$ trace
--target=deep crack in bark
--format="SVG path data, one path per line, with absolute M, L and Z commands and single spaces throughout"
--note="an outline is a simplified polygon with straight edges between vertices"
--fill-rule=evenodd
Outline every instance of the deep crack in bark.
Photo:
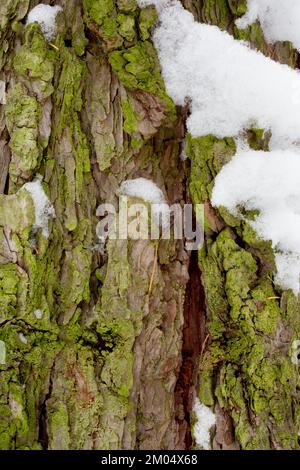
M 204 290 L 201 281 L 201 274 L 198 263 L 198 251 L 192 251 L 189 266 L 189 279 L 186 290 L 184 308 L 184 321 L 182 351 L 182 362 L 175 390 L 175 401 L 176 417 L 179 427 L 179 446 L 189 450 L 192 444 L 192 437 L 190 423 L 190 416 L 197 391 L 198 384 L 197 382 L 199 359 L 202 346 L 205 340 L 205 303 Z
M 41 405 L 40 410 L 39 418 L 38 437 L 38 441 L 41 445 L 43 450 L 48 450 L 49 440 L 48 432 L 47 411 L 47 402 L 51 396 L 53 388 L 53 381 L 52 377 L 53 369 L 55 364 L 55 360 L 52 367 L 49 378 L 49 388 L 47 393 Z

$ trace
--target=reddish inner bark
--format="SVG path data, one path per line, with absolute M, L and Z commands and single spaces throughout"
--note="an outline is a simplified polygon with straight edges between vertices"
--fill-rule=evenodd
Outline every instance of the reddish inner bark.
M 197 391 L 197 376 L 199 361 L 202 345 L 205 339 L 205 303 L 204 290 L 201 281 L 201 273 L 198 264 L 198 252 L 192 251 L 189 267 L 189 272 L 190 278 L 187 285 L 185 298 L 184 311 L 183 343 L 182 346 L 182 363 L 175 391 L 175 401 L 176 417 L 179 427 L 179 440 L 178 444 L 180 448 L 189 449 L 192 444 L 192 439 L 190 425 L 190 414 Z

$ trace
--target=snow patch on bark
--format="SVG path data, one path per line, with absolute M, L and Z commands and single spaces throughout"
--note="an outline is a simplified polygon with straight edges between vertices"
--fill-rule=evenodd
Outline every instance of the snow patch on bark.
M 300 21 L 300 4 L 299 0 L 247 0 L 247 12 L 243 17 L 236 20 L 236 24 L 239 28 L 243 29 L 257 20 L 259 20 L 265 36 L 268 41 L 273 43 L 277 41 L 289 41 L 293 43 L 294 47 L 300 51 L 300 31 L 299 27 Z
M 0 80 L 0 104 L 6 104 L 6 82 L 2 80 Z
M 210 431 L 212 427 L 216 424 L 216 419 L 215 415 L 210 408 L 200 402 L 197 398 L 194 404 L 193 410 L 196 416 L 197 420 L 196 424 L 194 426 L 194 437 L 197 445 L 201 448 L 205 450 L 211 450 L 211 442 Z
M 276 62 L 251 49 L 248 44 L 236 40 L 230 35 L 214 26 L 197 23 L 192 14 L 185 10 L 179 2 L 162 2 L 157 1 L 160 24 L 155 31 L 153 37 L 160 59 L 163 75 L 168 93 L 177 105 L 183 105 L 188 98 L 191 102 L 191 114 L 187 122 L 188 129 L 193 136 L 203 136 L 211 134 L 221 138 L 230 136 L 235 137 L 245 128 L 254 127 L 272 130 L 272 144 L 281 147 L 286 147 L 300 138 L 300 74 L 287 66 Z
M 119 191 L 120 195 L 124 195 L 140 199 L 151 204 L 152 212 L 155 219 L 157 223 L 163 227 L 169 222 L 169 206 L 164 195 L 163 191 L 152 181 L 142 177 L 138 178 L 130 179 L 123 182 L 120 187 Z
M 6 363 L 6 346 L 4 341 L 0 340 L 0 363 L 1 365 L 5 365 Z
M 212 205 L 217 206 L 224 206 L 233 214 L 243 219 L 245 218 L 241 212 L 242 207 L 248 210 L 260 210 L 254 221 L 246 220 L 256 231 L 263 240 L 271 240 L 274 249 L 278 274 L 276 280 L 284 288 L 291 288 L 297 294 L 299 290 L 300 256 L 300 155 L 289 150 L 267 152 L 250 150 L 242 152 L 238 152 L 230 162 L 224 166 L 216 178 L 212 196 Z
M 33 200 L 34 205 L 35 209 L 35 223 L 33 226 L 34 231 L 41 228 L 44 236 L 47 237 L 49 236 L 48 223 L 49 218 L 55 218 L 55 212 L 53 207 L 46 194 L 45 193 L 41 183 L 41 176 L 38 176 L 36 180 L 26 184 L 22 187 L 29 192 Z
M 120 187 L 120 193 L 128 196 L 137 198 L 153 203 L 167 203 L 162 190 L 152 181 L 142 177 L 139 178 L 130 179 L 123 182 Z
M 186 100 L 190 100 L 191 114 L 187 122 L 188 129 L 194 137 L 212 134 L 220 138 L 231 136 L 237 138 L 244 130 L 253 127 L 271 131 L 270 153 L 249 151 L 243 151 L 239 144 L 237 154 L 229 164 L 224 167 L 216 180 L 213 195 L 213 205 L 224 206 L 234 214 L 243 217 L 239 210 L 240 206 L 250 210 L 259 210 L 259 214 L 254 221 L 249 222 L 262 239 L 271 240 L 275 251 L 277 270 L 277 281 L 284 288 L 291 288 L 296 294 L 299 290 L 300 256 L 300 154 L 300 74 L 286 65 L 277 63 L 259 52 L 251 49 L 247 43 L 235 40 L 232 36 L 214 26 L 197 23 L 192 15 L 176 0 L 139 0 L 140 6 L 156 4 L 160 22 L 153 37 L 159 56 L 167 90 L 177 105 L 184 105 Z M 300 46 L 300 34 L 298 26 L 300 19 L 300 3 L 295 1 L 255 0 L 249 2 L 248 15 L 237 24 L 242 25 L 259 17 L 263 24 L 270 39 L 289 39 Z
M 25 344 L 28 344 L 28 340 L 27 339 L 24 335 L 23 333 L 19 333 L 19 335 L 18 335 L 21 342 Z
M 34 312 L 35 317 L 38 319 L 42 319 L 43 317 L 43 311 L 40 309 L 36 309 Z
M 43 4 L 39 4 L 30 11 L 28 15 L 27 24 L 30 24 L 35 22 L 39 23 L 46 39 L 49 41 L 55 37 L 56 31 L 56 17 L 59 12 L 63 10 L 61 6 L 51 6 Z

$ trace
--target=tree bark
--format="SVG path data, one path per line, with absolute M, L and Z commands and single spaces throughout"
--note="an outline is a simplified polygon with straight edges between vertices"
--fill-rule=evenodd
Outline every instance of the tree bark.
M 134 0 L 56 0 L 64 12 L 57 15 L 58 33 L 53 41 L 46 41 L 38 24 L 26 25 L 26 14 L 39 2 L 30 0 L 3 0 L 0 6 L 0 78 L 6 85 L 6 103 L 0 106 L 0 342 L 0 449 L 184 449 L 193 447 L 193 402 L 197 394 L 202 403 L 214 408 L 217 420 L 213 441 L 214 449 L 297 449 L 300 429 L 299 374 L 291 359 L 292 341 L 300 335 L 299 302 L 291 292 L 278 292 L 273 283 L 274 257 L 269 243 L 260 241 L 246 224 L 213 209 L 209 203 L 214 177 L 235 152 L 235 141 L 211 136 L 196 139 L 186 134 L 185 122 L 188 110 L 176 108 L 166 92 L 156 51 L 151 41 L 151 33 L 157 17 L 154 7 L 139 9 Z M 109 240 L 103 250 L 97 237 L 97 207 L 102 203 L 118 204 L 118 188 L 123 180 L 143 176 L 157 183 L 170 203 L 205 203 L 205 245 L 196 255 L 186 251 L 184 240 Z M 246 0 L 188 0 L 182 2 L 199 21 L 215 24 L 239 38 L 248 40 L 266 55 L 295 67 L 299 57 L 289 43 L 267 44 L 258 23 L 242 34 L 234 25 L 234 20 L 246 11 Z M 35 228 L 34 204 L 23 185 L 37 176 L 42 175 L 43 186 L 55 210 L 55 219 L 49 220 L 49 236 Z M 268 136 L 258 129 L 249 129 L 249 144 L 256 149 L 268 148 Z M 184 146 L 189 159 L 181 159 Z

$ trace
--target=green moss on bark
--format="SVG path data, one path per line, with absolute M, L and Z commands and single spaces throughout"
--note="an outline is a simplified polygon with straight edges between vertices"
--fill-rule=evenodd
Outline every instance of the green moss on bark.
M 207 326 L 211 341 L 202 359 L 200 366 L 200 397 L 204 402 L 212 406 L 211 381 L 210 377 L 214 376 L 216 381 L 215 398 L 221 407 L 232 415 L 235 428 L 235 436 L 243 449 L 267 449 L 271 447 L 269 438 L 265 432 L 266 427 L 272 427 L 272 438 L 280 448 L 298 448 L 297 435 L 297 424 L 293 415 L 297 385 L 299 381 L 298 372 L 292 363 L 289 351 L 292 324 L 286 320 L 279 302 L 279 297 L 272 281 L 272 272 L 274 272 L 274 259 L 270 244 L 260 241 L 248 225 L 230 217 L 225 211 L 219 212 L 232 229 L 213 229 L 207 224 L 207 243 L 199 252 L 199 260 L 206 297 L 207 307 Z M 221 168 L 232 156 L 235 150 L 233 142 L 227 139 L 220 140 L 210 136 L 203 138 L 193 139 L 189 137 L 187 141 L 187 152 L 191 159 L 191 174 L 190 189 L 194 203 L 200 203 L 210 197 L 214 178 Z M 281 330 L 285 330 L 289 341 L 276 343 L 276 339 Z M 298 309 L 295 304 L 293 315 L 299 318 Z M 216 212 L 215 217 L 221 217 Z

